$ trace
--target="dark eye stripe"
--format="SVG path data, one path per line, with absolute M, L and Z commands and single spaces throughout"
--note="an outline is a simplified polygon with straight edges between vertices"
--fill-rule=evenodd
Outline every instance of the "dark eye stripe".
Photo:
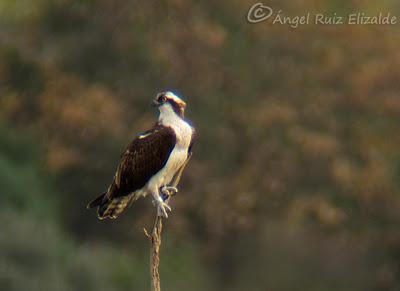
M 158 102 L 163 102 L 161 103 L 166 102 L 167 99 L 165 95 L 160 95 L 158 99 Z

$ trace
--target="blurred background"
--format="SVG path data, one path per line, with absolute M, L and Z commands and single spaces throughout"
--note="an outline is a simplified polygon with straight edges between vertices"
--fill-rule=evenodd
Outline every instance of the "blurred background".
M 400 22 L 395 25 L 303 25 L 296 29 L 266 21 L 253 25 L 246 21 L 247 10 L 256 2 L 247 0 L 217 1 L 172 0 L 168 1 L 48 0 L 0 0 L 0 290 L 149 290 L 149 245 L 142 229 L 152 227 L 155 211 L 149 198 L 139 200 L 116 221 L 98 221 L 95 212 L 84 209 L 89 200 L 106 189 L 112 178 L 122 152 L 137 132 L 150 128 L 157 114 L 149 105 L 158 91 L 172 89 L 188 103 L 187 115 L 200 134 L 192 157 L 180 185 L 180 191 L 172 202 L 173 213 L 165 224 L 161 254 L 161 281 L 163 290 L 363 290 L 399 290 L 400 282 L 400 81 Z M 273 9 L 292 16 L 315 12 L 342 15 L 360 11 L 373 15 L 382 12 L 400 16 L 400 3 L 394 0 L 376 1 L 345 0 L 305 1 L 267 1 Z

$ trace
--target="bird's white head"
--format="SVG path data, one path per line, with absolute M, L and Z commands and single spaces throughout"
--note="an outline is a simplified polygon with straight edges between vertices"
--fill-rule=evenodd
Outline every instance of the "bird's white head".
M 158 93 L 156 98 L 153 102 L 153 105 L 159 108 L 161 116 L 165 116 L 175 114 L 182 118 L 184 117 L 185 107 L 186 109 L 186 103 L 180 98 L 173 93 L 169 91 L 165 92 Z

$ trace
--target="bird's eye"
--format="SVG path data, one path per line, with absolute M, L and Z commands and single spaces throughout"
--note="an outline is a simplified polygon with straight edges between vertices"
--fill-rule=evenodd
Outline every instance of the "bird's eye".
M 160 95 L 158 99 L 158 102 L 163 103 L 167 101 L 167 99 L 165 95 Z

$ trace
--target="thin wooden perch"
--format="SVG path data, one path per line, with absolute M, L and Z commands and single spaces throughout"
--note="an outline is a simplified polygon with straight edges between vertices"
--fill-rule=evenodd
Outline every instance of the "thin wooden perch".
M 145 228 L 144 230 L 145 234 L 149 239 L 151 245 L 150 262 L 151 288 L 152 291 L 160 291 L 160 277 L 159 273 L 160 255 L 161 238 L 162 230 L 162 217 L 157 214 L 151 235 L 150 236 Z M 181 177 L 183 171 L 191 157 L 190 155 L 178 172 L 174 176 L 170 185 L 173 187 L 177 187 Z M 168 204 L 171 196 L 169 196 L 164 202 Z
M 157 215 L 151 236 L 146 234 L 149 238 L 151 243 L 151 248 L 152 250 L 150 256 L 150 264 L 151 286 L 151 291 L 160 291 L 160 277 L 158 267 L 159 269 L 160 258 L 159 254 L 161 242 L 162 224 L 162 217 Z

